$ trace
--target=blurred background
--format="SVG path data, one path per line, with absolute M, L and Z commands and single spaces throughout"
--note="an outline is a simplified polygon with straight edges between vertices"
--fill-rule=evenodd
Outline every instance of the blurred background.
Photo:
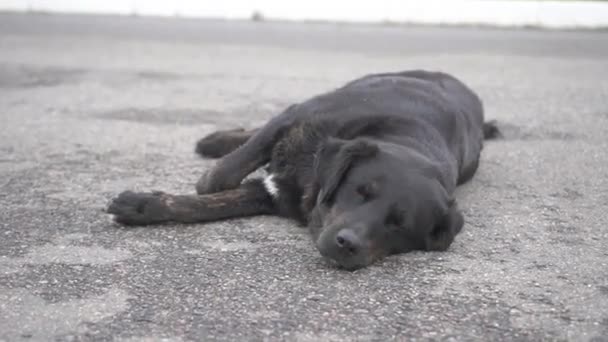
M 319 0 L 297 1 L 265 0 L 235 0 L 213 1 L 181 0 L 172 1 L 152 0 L 92 0 L 84 1 L 62 0 L 1 0 L 0 9 L 31 11 L 66 12 L 194 17 L 230 18 L 235 19 L 252 18 L 256 19 L 313 20 L 333 21 L 422 23 L 441 24 L 477 24 L 511 26 L 574 27 L 599 27 L 608 25 L 608 6 L 602 1 L 593 1 L 493 0 L 369 0 L 357 1 L 339 0 L 329 1 Z

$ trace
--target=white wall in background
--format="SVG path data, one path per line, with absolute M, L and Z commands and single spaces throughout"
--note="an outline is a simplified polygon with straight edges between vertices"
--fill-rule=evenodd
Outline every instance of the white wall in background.
M 373 22 L 385 21 L 425 23 L 468 24 L 485 24 L 507 26 L 535 25 L 549 27 L 591 27 L 608 26 L 608 3 L 589 1 L 538 1 L 510 0 L 319 0 L 174 0 L 167 1 L 155 0 L 0 0 L 0 9 L 41 11 L 128 14 L 197 17 L 248 18 L 256 11 L 271 19 Z

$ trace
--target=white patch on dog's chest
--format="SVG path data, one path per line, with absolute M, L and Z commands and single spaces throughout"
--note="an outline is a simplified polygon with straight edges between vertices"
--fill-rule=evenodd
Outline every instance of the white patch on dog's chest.
M 266 190 L 272 197 L 277 198 L 279 195 L 279 188 L 276 183 L 274 179 L 274 175 L 273 174 L 269 174 L 265 179 L 264 177 L 263 183 Z

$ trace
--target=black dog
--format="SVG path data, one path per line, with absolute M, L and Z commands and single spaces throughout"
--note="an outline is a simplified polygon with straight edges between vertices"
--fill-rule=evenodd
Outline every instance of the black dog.
M 498 129 L 491 123 L 484 124 L 482 103 L 474 93 L 457 79 L 444 73 L 421 71 L 369 75 L 351 82 L 336 90 L 289 107 L 261 128 L 249 131 L 237 130 L 215 132 L 197 143 L 197 153 L 209 157 L 223 158 L 198 181 L 196 188 L 199 195 L 172 195 L 160 192 L 144 193 L 124 192 L 112 201 L 107 210 L 118 222 L 128 225 L 146 225 L 170 221 L 187 223 L 202 222 L 253 215 L 272 214 L 293 218 L 309 227 L 316 246 L 323 256 L 347 269 L 361 268 L 387 255 L 415 250 L 446 250 L 463 227 L 463 218 L 452 196 L 456 186 L 470 180 L 478 167 L 483 140 L 498 135 Z M 266 164 L 269 175 L 264 179 L 243 180 L 247 175 Z

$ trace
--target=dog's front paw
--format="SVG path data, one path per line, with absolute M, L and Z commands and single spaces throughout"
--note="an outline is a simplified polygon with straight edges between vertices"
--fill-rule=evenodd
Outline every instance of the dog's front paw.
M 217 181 L 215 181 L 215 177 L 213 175 L 213 171 L 209 170 L 204 172 L 197 182 L 195 186 L 196 192 L 200 195 L 212 193 L 218 191 Z
M 230 178 L 231 174 L 228 172 L 222 171 L 222 169 L 213 169 L 205 172 L 198 181 L 195 186 L 197 194 L 201 195 L 206 194 L 214 193 L 235 188 L 239 186 L 241 180 L 235 180 Z
M 137 193 L 130 191 L 124 191 L 115 198 L 111 200 L 106 210 L 107 213 L 114 215 L 114 220 L 119 223 L 127 225 L 147 225 L 170 221 L 171 219 L 171 211 L 167 204 L 168 195 L 161 192 L 141 193 Z

